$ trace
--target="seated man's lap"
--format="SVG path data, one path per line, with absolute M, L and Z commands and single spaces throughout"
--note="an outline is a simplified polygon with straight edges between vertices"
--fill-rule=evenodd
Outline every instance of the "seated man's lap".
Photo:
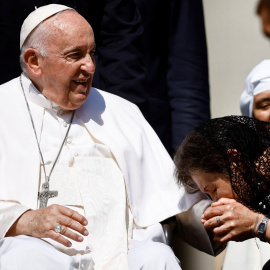
M 174 253 L 170 247 L 163 243 L 158 242 L 146 241 L 148 242 L 141 241 L 131 240 L 131 243 L 129 251 L 128 258 L 129 270 L 140 270 L 138 269 L 147 270 L 153 270 L 151 269 L 160 270 L 168 269 L 171 270 L 180 270 L 180 264 L 179 260 L 175 257 Z
M 91 253 L 82 255 L 70 256 L 60 251 L 50 244 L 43 240 L 32 237 L 21 235 L 23 236 L 11 237 L 7 237 L 1 240 L 0 241 L 0 270 L 19 270 L 23 269 L 34 270 L 43 270 L 47 269 L 54 270 L 65 269 L 69 270 L 78 269 L 87 269 L 91 263 Z M 148 270 L 162 270 L 164 269 L 177 270 L 181 269 L 178 260 L 175 256 L 171 248 L 165 244 L 159 242 L 131 240 L 128 256 L 129 270 L 137 270 L 141 269 Z
M 1 240 L 0 241 L 0 269 L 5 270 L 29 269 L 42 270 L 48 269 L 52 270 L 67 269 L 81 269 L 82 264 L 85 264 L 85 266 L 90 263 L 91 259 L 91 255 L 89 254 L 82 255 L 70 256 L 58 250 L 53 246 L 45 241 L 37 238 L 21 235 L 22 236 L 11 237 L 7 237 Z

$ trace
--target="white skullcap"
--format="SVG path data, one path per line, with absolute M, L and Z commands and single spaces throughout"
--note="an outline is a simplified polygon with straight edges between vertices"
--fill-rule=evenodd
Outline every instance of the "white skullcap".
M 246 116 L 253 117 L 253 104 L 254 96 L 265 91 L 270 90 L 270 60 L 263 60 L 263 61 L 253 68 L 249 75 L 247 77 L 245 83 L 245 88 L 240 98 L 240 106 L 242 114 L 242 115 Z
M 25 41 L 29 35 L 41 22 L 55 14 L 59 12 L 64 10 L 71 9 L 73 9 L 69 7 L 64 5 L 56 4 L 51 4 L 43 6 L 42 6 L 36 9 L 28 15 L 28 16 L 24 21 L 21 28 L 20 37 L 20 49 L 21 49 Z

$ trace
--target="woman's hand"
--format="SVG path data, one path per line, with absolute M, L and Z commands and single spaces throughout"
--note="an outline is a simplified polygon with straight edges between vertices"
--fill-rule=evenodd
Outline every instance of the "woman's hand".
M 235 241 L 243 241 L 253 237 L 253 229 L 256 223 L 257 213 L 251 210 L 242 204 L 233 199 L 222 198 L 208 207 L 205 211 L 202 217 L 202 222 L 206 230 L 209 230 L 213 232 L 214 236 L 213 240 L 224 243 L 232 240 Z

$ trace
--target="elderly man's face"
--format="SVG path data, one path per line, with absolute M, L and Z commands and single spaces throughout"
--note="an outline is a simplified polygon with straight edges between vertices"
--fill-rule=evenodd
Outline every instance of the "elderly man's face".
M 48 21 L 44 22 L 49 24 L 51 29 L 51 36 L 48 41 L 48 56 L 41 58 L 41 62 L 40 66 L 43 74 L 40 77 L 40 82 L 38 86 L 39 90 L 49 99 L 63 108 L 73 110 L 81 106 L 86 100 L 89 94 L 95 69 L 95 65 L 93 57 L 95 49 L 94 35 L 92 29 L 86 20 L 78 14 L 74 12 L 63 12 L 53 24 Z

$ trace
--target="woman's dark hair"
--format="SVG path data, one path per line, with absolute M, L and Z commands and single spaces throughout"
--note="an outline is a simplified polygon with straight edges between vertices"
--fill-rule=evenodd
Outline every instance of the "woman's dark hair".
M 230 179 L 232 187 L 234 191 L 244 204 L 261 213 L 266 214 L 270 214 L 270 123 L 257 120 L 256 119 L 242 116 L 228 116 L 214 119 L 213 119 L 202 125 L 188 135 L 177 151 L 175 156 L 176 174 L 178 181 L 184 185 L 189 192 L 194 191 L 198 189 L 191 178 L 191 173 L 198 171 L 209 173 L 218 173 Z
M 222 154 L 212 146 L 212 144 L 207 140 L 197 131 L 191 131 L 186 137 L 176 152 L 174 159 L 174 162 L 176 166 L 175 170 L 175 174 L 179 184 L 183 184 L 189 194 L 198 190 L 197 186 L 191 177 L 191 173 L 199 170 L 206 173 L 217 173 L 221 174 L 226 177 L 229 177 L 229 165 L 223 154 Z

